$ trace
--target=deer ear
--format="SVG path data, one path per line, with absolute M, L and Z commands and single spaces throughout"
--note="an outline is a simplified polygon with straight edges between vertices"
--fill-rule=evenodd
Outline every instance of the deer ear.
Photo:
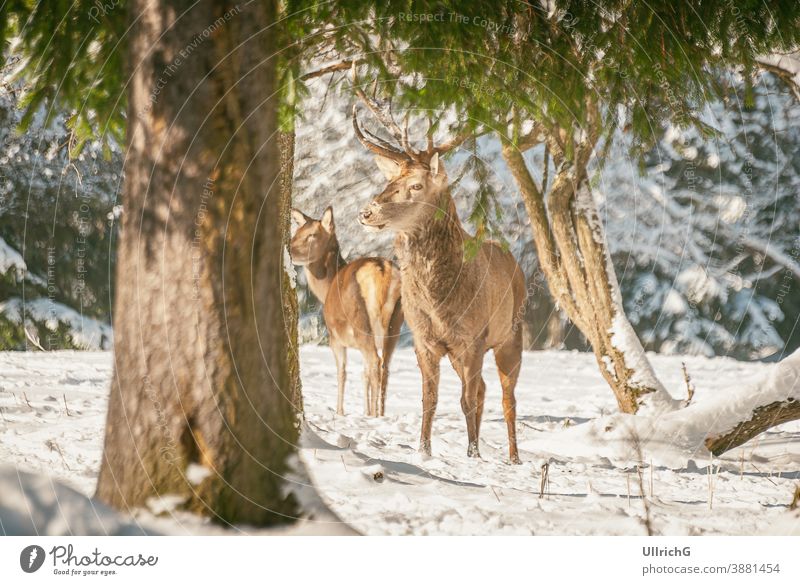
M 439 153 L 437 152 L 431 157 L 429 165 L 431 174 L 435 176 L 439 174 Z
M 334 229 L 333 211 L 331 206 L 328 206 L 324 212 L 320 221 L 322 226 L 327 232 L 332 233 Z
M 298 226 L 303 226 L 309 219 L 307 216 L 298 210 L 293 208 L 291 211 L 291 216 L 292 218 Z
M 392 181 L 401 175 L 401 167 L 397 162 L 389 158 L 378 155 L 374 158 L 378 167 L 383 173 L 387 180 Z

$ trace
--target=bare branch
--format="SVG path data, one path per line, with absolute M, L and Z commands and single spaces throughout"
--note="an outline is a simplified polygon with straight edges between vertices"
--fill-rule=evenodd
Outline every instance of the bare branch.
M 314 71 L 308 72 L 300 76 L 299 79 L 304 81 L 307 80 L 320 77 L 330 73 L 347 70 L 352 68 L 354 64 L 358 63 L 360 61 L 345 60 L 343 61 L 326 66 Z
M 760 68 L 776 75 L 787 85 L 792 92 L 795 98 L 800 102 L 800 53 L 795 52 L 788 54 L 779 54 L 767 55 L 757 58 L 756 61 Z

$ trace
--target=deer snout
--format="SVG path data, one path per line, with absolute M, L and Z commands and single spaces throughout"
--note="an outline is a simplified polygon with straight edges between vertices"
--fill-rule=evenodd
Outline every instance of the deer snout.
M 363 224 L 363 221 L 368 220 L 374 216 L 378 213 L 380 205 L 374 200 L 373 200 L 363 208 L 359 213 L 359 219 Z
M 370 231 L 374 231 L 382 229 L 385 225 L 380 225 L 380 204 L 379 204 L 373 200 L 358 213 L 358 221 Z

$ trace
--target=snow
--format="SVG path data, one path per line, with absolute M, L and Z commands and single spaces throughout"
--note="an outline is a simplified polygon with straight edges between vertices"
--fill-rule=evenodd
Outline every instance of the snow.
M 670 290 L 667 294 L 663 306 L 663 311 L 668 314 L 680 315 L 685 313 L 688 307 L 686 302 L 683 297 L 673 290 Z
M 481 439 L 482 460 L 466 458 L 466 429 L 460 407 L 460 381 L 447 363 L 443 361 L 439 403 L 433 434 L 433 456 L 423 458 L 417 451 L 420 422 L 420 376 L 412 349 L 398 349 L 392 362 L 387 399 L 387 416 L 380 419 L 362 416 L 361 357 L 351 351 L 344 417 L 336 415 L 336 370 L 330 349 L 322 346 L 302 346 L 301 361 L 307 422 L 299 455 L 324 500 L 339 517 L 360 532 L 374 534 L 645 534 L 637 463 L 642 467 L 643 486 L 658 534 L 725 534 L 800 533 L 800 519 L 787 510 L 800 470 L 800 422 L 785 424 L 717 460 L 696 445 L 699 436 L 726 425 L 733 410 L 765 403 L 789 388 L 800 393 L 786 369 L 729 359 L 650 355 L 654 368 L 669 389 L 685 388 L 680 362 L 685 362 L 697 391 L 691 407 L 657 418 L 621 416 L 591 354 L 553 351 L 525 354 L 518 389 L 518 436 L 522 465 L 509 464 L 497 373 L 490 355 L 484 367 L 487 395 Z M 219 528 L 188 514 L 172 510 L 156 518 L 152 509 L 139 511 L 132 520 L 118 517 L 92 500 L 100 460 L 112 358 L 109 352 L 0 353 L 0 460 L 7 465 L 0 472 L 0 519 L 24 527 L 29 515 L 19 506 L 36 501 L 35 524 L 49 533 L 122 532 L 133 530 L 173 534 L 259 532 L 249 527 Z M 709 509 L 708 466 L 711 461 L 715 475 L 713 509 Z M 549 487 L 540 499 L 542 465 L 548 463 Z M 631 430 L 639 433 L 641 457 L 632 449 Z M 23 499 L 18 492 L 21 483 L 35 495 Z M 202 468 L 188 471 L 195 478 L 205 472 Z M 730 408 L 719 410 L 720 400 Z
M 143 530 L 103 504 L 92 500 L 74 489 L 52 480 L 45 476 L 28 473 L 4 464 L 0 469 L 0 533 L 11 535 L 65 535 L 84 534 L 107 535 L 132 535 L 143 534 Z
M 659 417 L 636 416 L 616 414 L 570 430 L 566 434 L 573 435 L 569 448 L 553 445 L 557 452 L 570 455 L 585 454 L 587 444 L 593 453 L 607 458 L 615 465 L 632 465 L 637 454 L 631 449 L 631 440 L 639 442 L 647 455 L 647 461 L 670 468 L 691 467 L 701 469 L 716 464 L 703 446 L 703 440 L 709 436 L 715 436 L 730 430 L 740 419 L 740 413 L 749 413 L 760 407 L 789 399 L 800 400 L 800 350 L 773 366 L 765 373 L 759 372 L 743 380 L 727 381 L 728 386 L 723 383 L 715 395 L 708 396 L 684 409 L 668 413 Z M 703 385 L 693 380 L 694 385 L 707 392 Z
M 16 296 L 0 303 L 0 312 L 13 322 L 20 323 L 24 313 L 31 319 L 37 322 L 43 322 L 50 331 L 57 331 L 60 324 L 66 324 L 74 344 L 85 349 L 109 349 L 113 341 L 113 335 L 110 325 L 89 317 L 84 316 L 73 309 L 61 303 L 45 298 L 40 298 L 24 301 Z
M 4 274 L 13 269 L 15 272 L 18 278 L 27 272 L 27 267 L 21 254 L 7 243 L 1 236 L 0 238 L 0 275 Z

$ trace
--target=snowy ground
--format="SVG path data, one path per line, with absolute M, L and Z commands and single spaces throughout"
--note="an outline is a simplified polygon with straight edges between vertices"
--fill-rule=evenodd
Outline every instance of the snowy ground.
M 334 361 L 327 347 L 305 346 L 301 352 L 306 411 L 309 429 L 302 454 L 325 501 L 344 520 L 366 534 L 645 534 L 643 488 L 656 534 L 748 534 L 800 532 L 800 521 L 786 509 L 800 477 L 800 422 L 785 425 L 709 464 L 708 455 L 679 453 L 668 465 L 661 464 L 664 445 L 655 457 L 643 449 L 641 479 L 634 462 L 606 458 L 582 429 L 590 428 L 588 421 L 615 412 L 615 403 L 590 354 L 547 352 L 526 354 L 517 394 L 519 443 L 523 465 L 508 464 L 506 432 L 500 408 L 500 389 L 490 355 L 483 373 L 488 387 L 482 432 L 481 461 L 466 458 L 466 428 L 460 408 L 460 384 L 451 368 L 443 361 L 439 405 L 434 425 L 433 458 L 423 458 L 416 452 L 420 420 L 420 378 L 412 350 L 398 350 L 393 361 L 387 401 L 387 416 L 382 419 L 364 418 L 360 357 L 351 351 L 345 417 L 334 415 L 336 387 Z M 89 496 L 93 491 L 100 457 L 111 361 L 109 352 L 58 352 L 54 353 L 0 353 L 0 463 L 15 465 L 19 470 L 50 474 Z M 697 389 L 696 402 L 740 385 L 743 379 L 761 373 L 767 366 L 724 359 L 686 358 L 686 362 Z M 680 358 L 656 356 L 652 359 L 659 375 L 678 395 L 683 387 Z M 549 481 L 540 498 L 543 463 L 547 462 Z

